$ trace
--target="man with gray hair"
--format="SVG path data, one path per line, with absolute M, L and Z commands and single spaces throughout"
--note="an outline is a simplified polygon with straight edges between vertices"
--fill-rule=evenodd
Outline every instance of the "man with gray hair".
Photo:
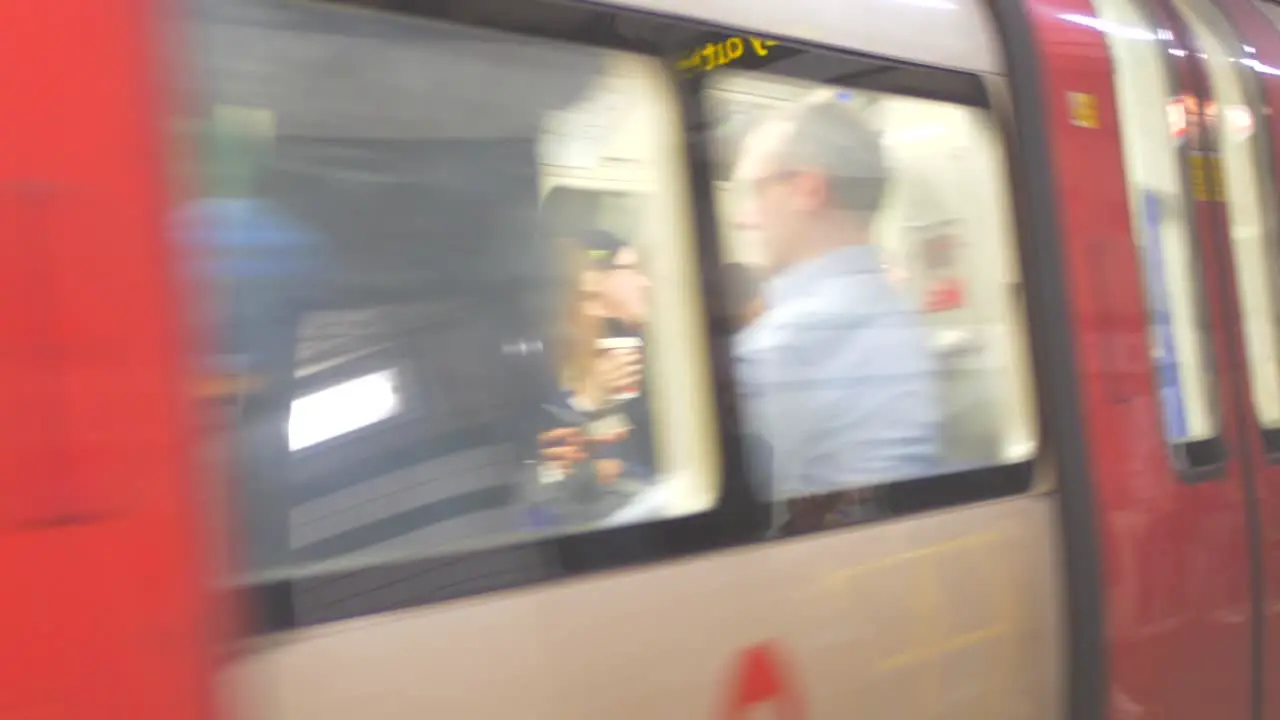
M 743 394 L 744 421 L 770 444 L 774 460 L 770 479 L 772 500 L 781 500 L 866 487 L 940 472 L 941 421 L 935 364 L 923 319 L 892 283 L 870 238 L 870 225 L 885 192 L 886 174 L 878 136 L 846 103 L 834 99 L 798 105 L 761 123 L 742 141 L 733 177 L 742 201 L 735 223 L 739 230 L 757 234 L 771 274 L 765 288 L 766 312 L 734 339 L 735 374 Z

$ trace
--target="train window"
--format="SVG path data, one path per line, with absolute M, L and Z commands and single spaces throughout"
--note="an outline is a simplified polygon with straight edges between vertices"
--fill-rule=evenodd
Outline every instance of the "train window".
M 178 211 L 178 229 L 210 294 L 205 311 L 216 340 L 203 393 L 221 398 L 250 563 L 257 573 L 294 575 L 451 552 L 702 512 L 719 497 L 719 455 L 679 107 L 663 61 L 614 51 L 317 4 L 209 0 L 196 4 L 195 108 L 184 123 L 201 145 L 200 188 Z
M 1262 89 L 1254 73 L 1261 71 L 1253 49 L 1240 44 L 1217 9 L 1206 3 L 1178 3 L 1205 54 L 1216 107 L 1209 113 L 1221 160 L 1232 251 L 1255 412 L 1263 429 L 1280 429 L 1280 328 L 1276 325 L 1280 314 L 1275 296 L 1277 264 L 1276 245 L 1276 187 L 1271 174 L 1271 150 L 1260 93 Z M 1258 122 L 1264 123 L 1261 132 L 1255 127 Z
M 1214 372 L 1198 282 L 1193 209 L 1187 196 L 1180 151 L 1185 143 L 1192 168 L 1205 164 L 1199 110 L 1192 101 L 1174 88 L 1160 29 L 1155 30 L 1132 0 L 1093 0 L 1112 58 L 1125 172 L 1129 194 L 1132 237 L 1143 263 L 1151 360 L 1156 375 L 1166 438 L 1176 449 L 1188 451 L 1178 461 L 1190 465 L 1200 465 L 1198 457 L 1188 449 L 1219 435 L 1218 417 L 1213 394 Z M 1193 183 L 1198 192 L 1209 193 L 1209 188 Z M 1153 132 L 1153 128 L 1167 128 L 1168 132 Z
M 1037 434 L 1020 293 L 1017 247 L 1001 137 L 985 109 L 872 91 L 843 89 L 781 76 L 725 70 L 707 79 L 708 115 L 725 119 L 714 144 L 722 252 L 739 278 L 730 301 L 740 326 L 734 339 L 734 374 L 742 399 L 742 421 L 772 447 L 768 495 L 775 500 L 885 486 L 900 481 L 1017 463 L 1034 456 Z

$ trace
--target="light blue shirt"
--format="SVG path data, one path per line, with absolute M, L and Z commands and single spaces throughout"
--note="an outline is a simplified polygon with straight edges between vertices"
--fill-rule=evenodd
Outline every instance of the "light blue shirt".
M 734 339 L 734 361 L 746 427 L 767 442 L 772 452 L 771 497 L 778 500 L 935 474 L 941 469 L 941 413 L 936 364 L 923 318 L 890 283 L 873 246 L 852 246 L 789 268 L 769 281 L 765 289 L 766 311 Z

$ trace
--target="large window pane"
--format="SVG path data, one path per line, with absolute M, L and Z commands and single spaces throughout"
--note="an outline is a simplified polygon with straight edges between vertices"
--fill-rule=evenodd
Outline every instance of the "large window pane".
M 246 553 L 255 571 L 296 573 L 304 563 L 362 565 L 701 512 L 718 498 L 719 469 L 680 114 L 660 61 L 616 52 L 314 4 L 211 0 L 195 6 L 193 104 L 179 125 L 200 153 L 197 190 L 176 216 L 208 299 L 201 307 L 214 343 L 201 391 L 219 398 Z
M 708 115 L 723 119 L 713 164 L 723 171 L 716 194 L 724 256 L 735 264 L 728 271 L 744 280 L 732 300 L 740 325 L 734 341 L 734 369 L 748 431 L 767 440 L 772 450 L 768 495 L 779 501 L 1016 462 L 1034 455 L 1036 433 L 1020 296 L 1016 238 L 1000 139 L 985 110 L 876 92 L 847 90 L 766 74 L 719 71 L 707 80 Z M 790 523 L 802 512 L 793 506 Z

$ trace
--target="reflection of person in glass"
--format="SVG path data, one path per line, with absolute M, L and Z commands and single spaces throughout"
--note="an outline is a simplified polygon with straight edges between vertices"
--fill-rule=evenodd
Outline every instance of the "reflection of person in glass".
M 638 480 L 649 479 L 652 450 L 648 403 L 644 396 L 644 329 L 649 313 L 649 281 L 640 268 L 637 250 L 606 231 L 590 231 L 563 242 L 567 283 L 559 307 L 559 326 L 554 345 L 560 383 L 559 393 L 546 407 L 552 427 L 539 435 L 541 458 L 549 471 L 562 474 L 576 471 L 578 464 L 591 457 L 597 482 L 610 483 L 623 476 Z
M 940 412 L 936 372 L 924 321 L 894 286 L 869 235 L 870 223 L 884 195 L 885 173 L 878 136 L 843 102 L 834 100 L 797 105 L 769 118 L 745 137 L 733 175 L 744 202 L 735 220 L 740 231 L 758 233 L 772 274 L 765 287 L 766 311 L 735 338 L 734 359 L 747 423 L 769 443 L 773 453 L 772 494 L 776 500 L 850 489 L 937 473 L 940 463 Z

